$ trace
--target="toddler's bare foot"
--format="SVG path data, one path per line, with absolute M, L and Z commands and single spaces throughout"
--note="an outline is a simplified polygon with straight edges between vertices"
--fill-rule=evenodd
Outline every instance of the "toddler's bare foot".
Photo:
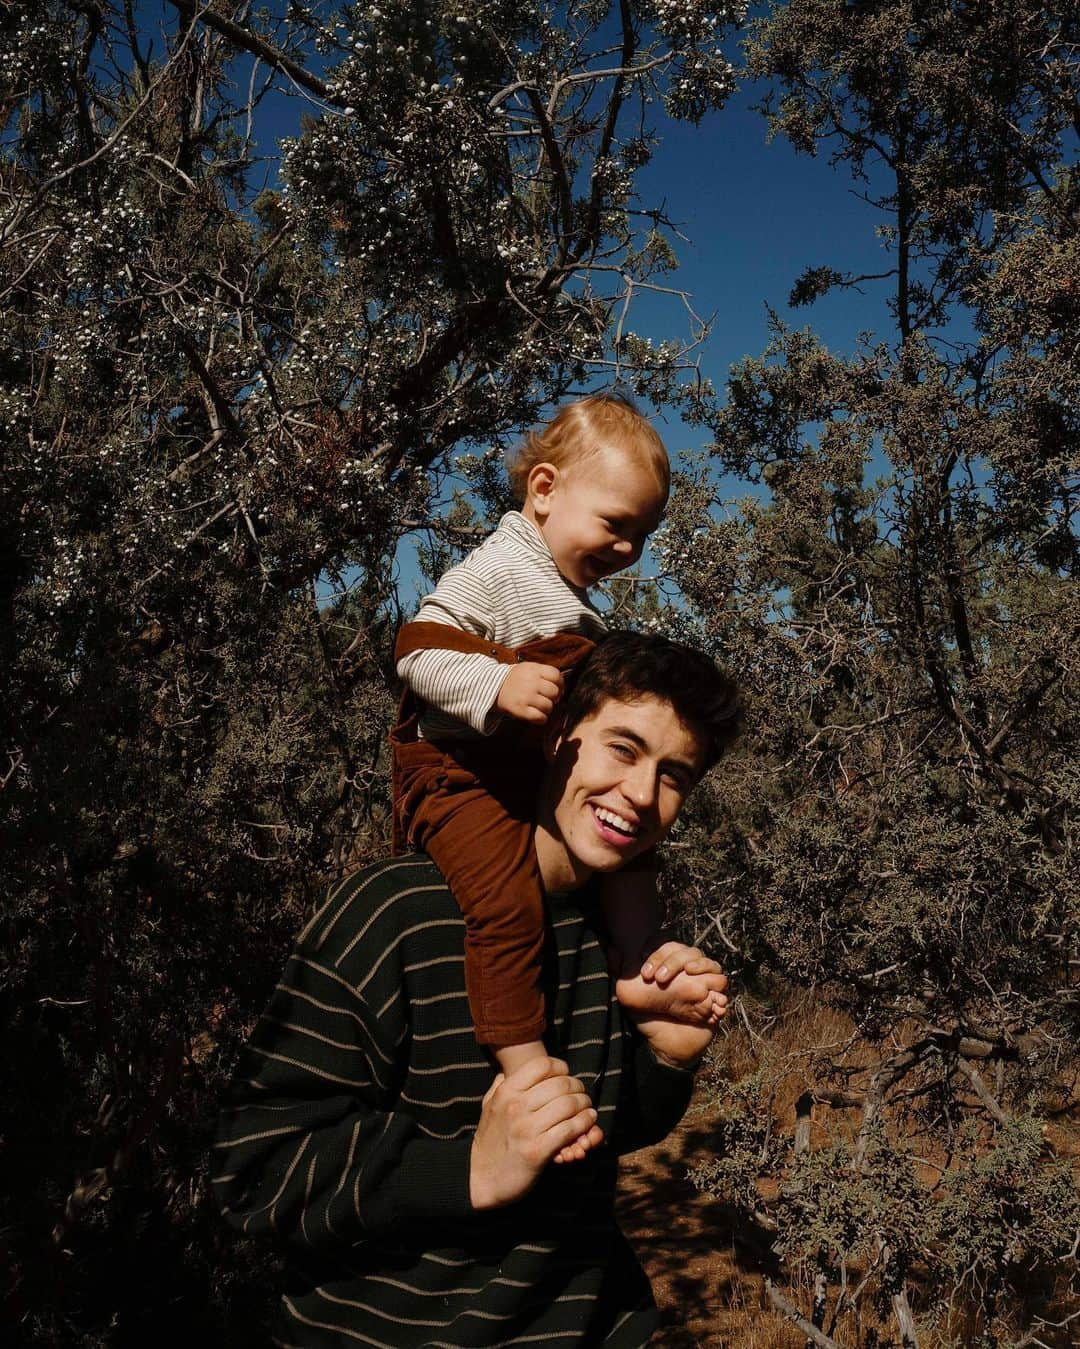
M 553 1159 L 554 1163 L 561 1164 L 584 1160 L 588 1151 L 600 1145 L 604 1137 L 603 1132 L 597 1125 L 593 1125 L 588 1131 L 573 1142 L 560 1150 Z
M 713 962 L 696 949 L 680 943 L 667 942 L 651 954 L 638 969 L 625 966 L 616 981 L 616 993 L 621 1005 L 636 1013 L 663 1017 L 690 1025 L 715 1027 L 727 1011 L 727 978 Z

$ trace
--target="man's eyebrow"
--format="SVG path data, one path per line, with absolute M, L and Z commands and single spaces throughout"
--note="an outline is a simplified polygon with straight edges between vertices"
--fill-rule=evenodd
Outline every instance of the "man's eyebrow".
M 614 725 L 606 727 L 606 733 L 619 736 L 630 740 L 636 744 L 639 748 L 648 749 L 648 742 L 637 732 L 627 727 Z

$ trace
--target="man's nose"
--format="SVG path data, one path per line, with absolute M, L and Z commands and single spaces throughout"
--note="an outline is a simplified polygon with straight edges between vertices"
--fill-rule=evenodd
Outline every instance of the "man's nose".
M 657 787 L 656 775 L 653 766 L 642 760 L 635 763 L 627 773 L 622 785 L 628 800 L 641 812 L 649 808 L 655 803 Z
M 634 545 L 630 539 L 618 539 L 612 546 L 612 551 L 617 554 L 623 556 L 630 556 L 634 550 Z

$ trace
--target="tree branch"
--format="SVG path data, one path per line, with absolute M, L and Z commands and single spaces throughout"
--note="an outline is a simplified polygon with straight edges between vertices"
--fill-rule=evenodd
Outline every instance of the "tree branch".
M 241 48 L 258 57 L 293 82 L 331 105 L 341 108 L 346 106 L 345 101 L 329 89 L 323 81 L 282 52 L 248 29 L 206 7 L 202 7 L 190 0 L 168 0 L 185 17 L 214 29 Z
M 768 1299 L 775 1309 L 807 1336 L 808 1340 L 821 1349 L 840 1349 L 837 1342 L 817 1327 L 798 1311 L 797 1307 L 781 1294 L 772 1280 L 767 1277 L 765 1282 Z

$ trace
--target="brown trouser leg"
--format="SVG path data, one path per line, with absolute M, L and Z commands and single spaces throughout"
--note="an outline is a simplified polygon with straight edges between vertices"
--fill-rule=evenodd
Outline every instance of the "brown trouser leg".
M 418 738 L 415 706 L 407 693 L 392 738 L 395 852 L 405 845 L 427 851 L 443 874 L 466 920 L 465 980 L 478 1043 L 510 1046 L 541 1038 L 545 1020 L 540 971 L 544 934 L 542 892 L 533 839 L 536 798 L 545 766 L 538 739 L 522 726 L 509 724 L 489 739 L 461 741 L 443 748 Z M 413 622 L 402 629 L 396 647 L 396 660 L 413 650 L 437 648 L 478 652 L 508 664 L 531 659 L 569 672 L 582 662 L 594 646 L 588 638 L 563 632 L 513 650 L 446 625 Z
M 408 845 L 427 851 L 441 871 L 466 920 L 465 983 L 479 1044 L 508 1045 L 540 1039 L 546 1022 L 540 976 L 544 931 L 541 887 L 533 840 L 535 800 L 543 763 L 540 753 L 513 736 L 477 752 L 471 744 L 452 755 L 429 742 L 395 743 L 399 782 L 399 816 Z

